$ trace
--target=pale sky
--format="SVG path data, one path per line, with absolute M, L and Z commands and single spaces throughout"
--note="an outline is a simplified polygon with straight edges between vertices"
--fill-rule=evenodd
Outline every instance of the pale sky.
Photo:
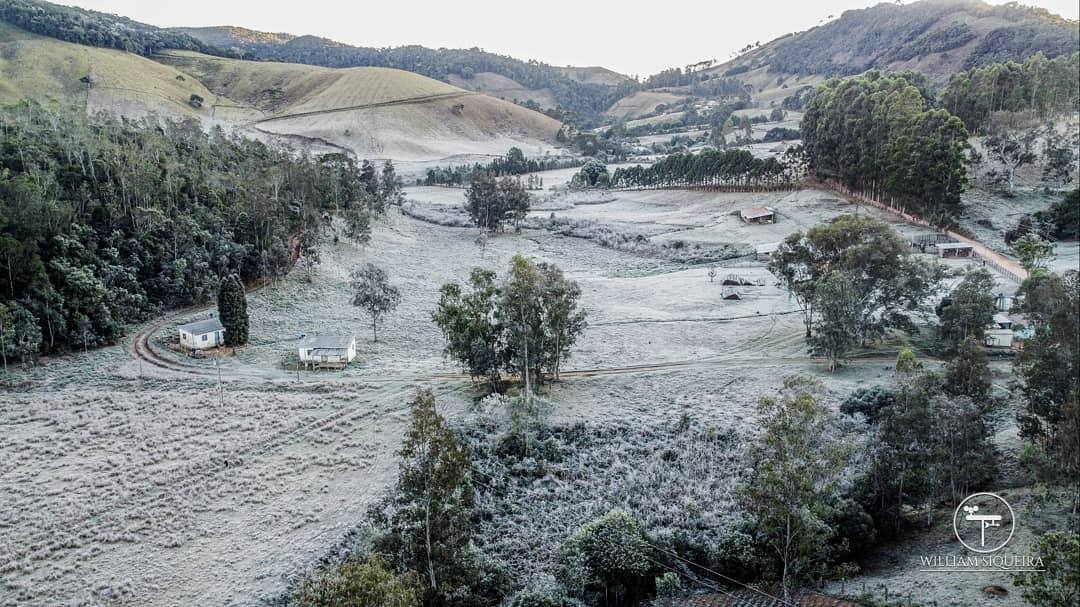
M 562 0 L 511 3 L 504 0 L 447 0 L 424 2 L 397 0 L 371 2 L 316 0 L 281 2 L 250 0 L 183 0 L 175 3 L 156 0 L 58 0 L 68 4 L 121 15 L 158 26 L 236 25 L 263 31 L 318 35 L 354 45 L 378 47 L 416 44 L 436 48 L 479 48 L 525 60 L 536 59 L 553 65 L 604 66 L 626 74 L 646 76 L 666 68 L 709 59 L 725 60 L 747 43 L 766 42 L 789 32 L 805 30 L 845 10 L 878 4 L 876 0 L 757 0 L 734 2 L 699 0 L 693 2 Z M 1035 0 L 1025 2 L 1071 19 L 1080 19 L 1078 0 Z

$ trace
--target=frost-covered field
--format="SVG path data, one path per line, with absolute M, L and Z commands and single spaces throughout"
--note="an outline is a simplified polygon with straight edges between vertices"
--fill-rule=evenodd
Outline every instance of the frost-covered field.
M 299 268 L 289 278 L 249 295 L 253 342 L 233 358 L 190 360 L 163 347 L 174 325 L 206 314 L 190 310 L 132 330 L 133 337 L 148 336 L 150 355 L 141 340 L 61 359 L 22 374 L 15 388 L 0 395 L 0 566 L 0 605 L 250 605 L 277 594 L 361 521 L 366 508 L 394 481 L 396 448 L 407 422 L 407 401 L 419 384 L 436 388 L 441 409 L 461 428 L 470 428 L 469 385 L 441 355 L 442 337 L 429 319 L 443 282 L 465 280 L 472 266 L 486 266 L 502 272 L 515 252 L 557 264 L 581 286 L 590 324 L 568 364 L 567 380 L 549 390 L 552 424 L 581 424 L 623 445 L 641 444 L 634 457 L 610 466 L 616 452 L 585 449 L 566 463 L 584 479 L 596 467 L 597 491 L 589 503 L 577 505 L 581 484 L 552 489 L 553 511 L 536 512 L 537 520 L 574 522 L 614 503 L 635 507 L 642 491 L 678 492 L 662 482 L 665 466 L 695 463 L 658 461 L 650 449 L 670 438 L 707 450 L 704 434 L 670 434 L 684 413 L 704 432 L 711 427 L 737 445 L 754 430 L 754 403 L 777 388 L 788 374 L 809 373 L 822 379 L 831 395 L 883 381 L 890 376 L 888 357 L 862 359 L 834 376 L 806 355 L 799 313 L 758 261 L 722 269 L 711 283 L 706 268 L 600 246 L 592 241 L 536 229 L 496 236 L 480 249 L 474 229 L 443 227 L 404 216 L 395 209 L 377 227 L 367 249 L 343 242 L 327 245 L 312 283 Z M 569 204 L 565 210 L 544 212 L 647 233 L 656 240 L 679 238 L 705 245 L 774 243 L 788 233 L 856 209 L 827 193 L 815 191 L 753 195 L 663 191 L 617 193 L 613 202 Z M 378 343 L 372 343 L 369 322 L 349 304 L 348 273 L 365 260 L 384 267 L 405 296 L 401 307 L 380 323 Z M 301 333 L 356 334 L 359 358 L 344 373 L 296 373 L 281 365 Z M 781 219 L 773 226 L 746 226 L 730 213 L 744 206 L 776 207 Z M 410 187 L 409 198 L 431 205 L 460 204 L 461 190 Z M 729 451 L 704 461 L 733 468 L 716 473 L 712 486 L 722 493 L 737 472 Z M 755 285 L 739 287 L 742 300 L 722 300 L 720 280 L 734 272 Z M 731 513 L 728 504 L 709 506 L 718 523 Z M 529 535 L 489 546 L 500 554 Z M 629 482 L 618 471 L 633 467 Z

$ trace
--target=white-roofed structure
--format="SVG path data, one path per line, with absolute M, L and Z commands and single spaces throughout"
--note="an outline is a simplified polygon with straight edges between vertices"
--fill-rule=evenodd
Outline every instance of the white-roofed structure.
M 181 348 L 193 350 L 203 350 L 217 347 L 224 344 L 225 329 L 218 318 L 211 318 L 197 321 L 178 326 L 179 340 Z
M 298 347 L 298 356 L 301 364 L 312 369 L 326 368 L 343 369 L 356 357 L 356 344 L 354 336 L 341 336 L 313 335 L 303 338 Z

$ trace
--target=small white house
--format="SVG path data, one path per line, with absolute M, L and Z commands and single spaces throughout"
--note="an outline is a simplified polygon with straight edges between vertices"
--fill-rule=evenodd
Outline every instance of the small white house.
M 305 337 L 299 345 L 298 350 L 299 362 L 305 366 L 313 368 L 344 368 L 356 357 L 356 341 L 354 336 L 316 336 Z
M 992 348 L 1013 348 L 1014 333 L 1012 329 L 1007 329 L 993 328 L 985 331 L 985 346 Z
M 223 326 L 218 318 L 212 318 L 193 322 L 178 327 L 180 345 L 186 349 L 202 350 L 216 347 L 224 344 L 224 335 L 225 331 Z

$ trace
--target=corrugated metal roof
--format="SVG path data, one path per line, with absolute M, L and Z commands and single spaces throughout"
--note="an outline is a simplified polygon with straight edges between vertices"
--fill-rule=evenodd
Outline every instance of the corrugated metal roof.
M 771 209 L 765 208 L 747 208 L 740 211 L 742 218 L 751 219 L 775 215 Z
M 724 593 L 717 593 L 698 595 L 676 600 L 674 604 L 680 607 L 862 607 L 860 603 L 831 597 L 813 592 L 803 592 L 792 598 L 790 602 L 786 603 L 779 597 L 779 590 L 772 594 L 747 590 L 734 590 Z
M 195 335 L 200 335 L 214 332 L 225 329 L 218 318 L 212 318 L 203 320 L 196 321 L 179 326 L 178 329 Z
M 307 337 L 301 342 L 300 347 L 304 348 L 319 349 L 347 349 L 354 340 L 354 336 L 349 335 L 345 336 L 312 335 Z

